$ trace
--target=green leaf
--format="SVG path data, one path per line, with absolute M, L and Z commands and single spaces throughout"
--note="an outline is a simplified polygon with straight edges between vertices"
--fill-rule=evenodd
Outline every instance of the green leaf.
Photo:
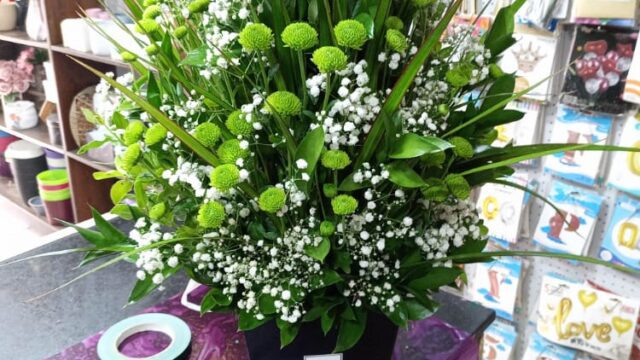
M 105 139 L 103 140 L 95 140 L 88 143 L 79 148 L 77 152 L 80 155 L 84 154 L 90 150 L 93 149 L 99 148 L 105 144 L 109 142 L 109 139 Z
M 423 291 L 430 290 L 435 290 L 452 283 L 464 272 L 460 268 L 454 268 L 436 267 L 429 270 L 429 272 L 424 277 L 414 280 L 409 283 L 410 288 Z
M 490 50 L 492 57 L 496 58 L 503 52 L 515 43 L 515 40 L 512 35 L 514 31 L 515 23 L 515 16 L 520 7 L 524 4 L 525 0 L 516 0 L 512 5 L 502 8 L 496 17 L 492 27 L 486 35 L 485 41 L 484 43 L 486 48 Z
M 108 246 L 112 245 L 104 236 L 104 235 L 99 232 L 87 229 L 67 222 L 61 221 L 65 226 L 71 227 L 75 229 L 84 239 L 98 247 Z
M 128 237 L 126 236 L 118 229 L 109 222 L 105 220 L 102 216 L 96 209 L 92 208 L 92 213 L 96 226 L 97 230 L 104 236 L 107 242 L 111 245 L 115 245 L 128 243 Z
M 276 319 L 276 323 L 280 331 L 280 337 L 281 349 L 285 348 L 288 345 L 296 338 L 300 329 L 300 324 L 292 324 L 284 321 L 278 318 Z
M 524 117 L 524 113 L 519 111 L 510 109 L 505 109 L 507 110 L 497 111 L 491 115 L 488 119 L 484 120 L 480 125 L 484 128 L 490 127 L 491 128 L 502 125 L 511 123 L 520 120 Z
M 96 180 L 102 180 L 116 178 L 121 178 L 125 176 L 123 174 L 116 170 L 110 170 L 112 171 L 102 172 L 94 172 L 92 177 Z
M 335 311 L 328 311 L 324 313 L 323 313 L 321 317 L 321 328 L 325 336 L 326 335 L 327 335 L 332 328 L 334 323 L 337 316 Z
M 223 294 L 221 289 L 217 288 L 211 288 L 203 298 L 200 305 L 201 309 L 200 311 L 201 315 L 220 307 L 225 307 L 231 304 L 232 300 L 230 296 Z
M 319 261 L 324 261 L 330 250 L 331 246 L 331 242 L 327 238 L 323 238 L 319 245 L 316 247 L 308 247 L 310 246 L 305 247 L 305 253 L 309 256 Z
M 439 138 L 430 136 L 421 136 L 413 133 L 409 133 L 404 135 L 393 144 L 391 150 L 389 157 L 393 159 L 409 159 L 419 157 L 427 154 L 431 154 L 441 152 L 453 147 L 450 143 Z
M 427 183 L 423 180 L 419 174 L 412 169 L 409 165 L 404 162 L 395 162 L 389 165 L 385 168 L 389 171 L 389 180 L 393 183 L 399 186 L 406 188 L 419 188 L 427 185 Z
M 323 272 L 322 279 L 325 287 L 338 283 L 343 281 L 342 277 L 336 272 L 333 270 L 329 269 L 325 269 Z
M 368 187 L 368 183 L 364 181 L 360 183 L 356 183 L 353 179 L 354 174 L 351 174 L 345 178 L 341 183 L 338 188 L 340 192 L 350 192 L 359 190 Z
M 150 72 L 148 76 L 149 77 L 147 85 L 147 93 L 146 97 L 150 104 L 156 108 L 159 108 L 162 104 L 162 100 L 159 86 L 155 79 L 155 76 Z
M 244 311 L 240 311 L 238 315 L 238 330 L 243 331 L 247 331 L 252 330 L 262 325 L 270 320 L 267 316 L 262 320 L 257 320 L 253 315 L 248 313 Z
M 501 178 L 513 175 L 515 171 L 512 167 L 504 166 L 498 168 L 487 170 L 473 174 L 465 176 L 465 178 L 471 187 L 481 186 L 482 185 L 495 180 Z
M 150 180 L 142 177 L 138 177 L 134 183 L 134 192 L 136 200 L 136 204 L 142 209 L 147 208 L 148 199 L 147 197 L 146 184 L 150 182 Z
M 117 204 L 117 205 L 113 207 L 110 211 L 110 213 L 117 216 L 121 218 L 129 221 L 134 220 L 134 215 L 131 210 L 131 206 L 124 204 Z
M 117 128 L 117 129 L 121 129 L 124 130 L 128 126 L 129 122 L 120 112 L 114 112 L 110 120 L 111 124 Z
M 414 320 L 412 321 L 422 320 L 433 314 L 433 312 L 419 302 L 411 299 L 408 299 L 404 301 L 405 308 L 406 306 L 408 320 Z
M 393 323 L 399 327 L 406 327 L 407 323 L 409 319 L 408 315 L 408 311 L 406 307 L 402 301 L 395 308 L 393 312 L 386 312 L 385 314 Z
M 190 50 L 185 57 L 179 64 L 181 66 L 190 66 L 201 67 L 206 65 L 207 49 L 209 48 L 206 46 L 202 46 L 195 49 Z
M 87 108 L 81 108 L 81 111 L 85 118 L 85 120 L 92 124 L 97 125 L 101 125 L 102 123 L 101 119 L 100 118 L 96 113 L 92 111 Z
M 138 280 L 132 290 L 130 294 L 128 299 L 129 303 L 134 303 L 138 301 L 143 298 L 159 286 L 152 282 L 152 276 L 146 276 L 145 280 Z
M 317 128 L 309 132 L 300 143 L 295 153 L 295 160 L 304 159 L 307 163 L 307 167 L 304 171 L 311 176 L 314 172 L 323 150 L 324 146 L 324 139 L 325 135 L 322 127 L 317 127 Z M 297 183 L 299 187 L 306 188 L 308 183 L 301 180 Z
M 268 315 L 276 313 L 276 308 L 274 304 L 275 299 L 274 298 L 274 297 L 268 294 L 261 294 L 258 301 L 260 312 L 266 315 Z
M 375 34 L 374 33 L 375 28 L 373 19 L 372 18 L 370 14 L 364 12 L 359 14 L 355 17 L 355 21 L 356 20 L 363 24 L 367 32 L 369 39 L 373 39 Z
M 119 204 L 127 195 L 131 191 L 133 184 L 128 180 L 119 180 L 113 184 L 110 190 L 110 196 L 113 203 L 115 205 Z
M 515 76 L 508 74 L 496 79 L 490 88 L 484 100 L 480 109 L 481 112 L 491 108 L 496 105 L 511 97 L 515 88 Z
M 442 36 L 461 4 L 462 0 L 456 0 L 449 9 L 429 36 L 425 38 L 423 43 L 414 57 L 404 70 L 401 77 L 396 82 L 391 92 L 387 98 L 367 138 L 360 154 L 355 164 L 356 169 L 371 158 L 376 151 L 384 131 L 384 116 L 390 116 L 397 111 L 406 93 L 412 84 L 415 78 L 422 68 L 425 62 L 439 43 Z M 380 38 L 391 2 L 390 0 L 382 0 L 376 16 L 376 38 Z M 383 3 L 388 7 L 383 10 Z
M 364 311 L 360 313 L 355 321 L 347 320 L 342 320 L 338 333 L 337 342 L 336 346 L 333 352 L 336 353 L 343 352 L 353 347 L 360 339 L 364 333 L 366 327 L 367 315 Z

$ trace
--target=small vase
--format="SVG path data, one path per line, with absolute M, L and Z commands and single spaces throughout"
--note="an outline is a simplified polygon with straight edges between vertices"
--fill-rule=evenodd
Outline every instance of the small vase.
M 324 336 L 319 322 L 311 322 L 302 324 L 301 328 L 295 340 L 284 349 L 280 349 L 280 338 L 279 331 L 274 321 L 270 321 L 262 326 L 250 331 L 244 332 L 251 360 L 302 360 L 306 356 L 331 354 L 336 345 L 337 337 L 337 332 L 333 330 Z M 381 314 L 375 313 L 369 313 L 365 331 L 359 342 L 351 349 L 342 354 L 342 360 L 387 360 L 391 359 L 398 331 L 398 327 Z
M 10 128 L 17 130 L 24 130 L 36 127 L 39 123 L 38 115 L 33 102 L 20 100 L 22 96 L 14 94 L 2 96 L 2 103 L 5 123 Z
M 17 24 L 17 17 L 18 13 L 17 8 L 14 3 L 0 2 L 0 31 L 10 31 L 15 29 Z
M 37 41 L 46 41 L 48 37 L 48 31 L 46 27 L 45 22 L 44 9 L 40 0 L 30 0 L 25 21 L 25 29 L 27 34 L 32 40 Z

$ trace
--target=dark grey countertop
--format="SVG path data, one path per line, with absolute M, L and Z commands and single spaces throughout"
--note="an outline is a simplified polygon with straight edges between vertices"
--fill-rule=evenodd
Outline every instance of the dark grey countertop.
M 163 291 L 156 291 L 139 303 L 126 307 L 128 296 L 135 282 L 135 265 L 122 262 L 112 267 L 92 274 L 69 286 L 33 302 L 26 301 L 57 287 L 88 270 L 91 265 L 86 268 L 73 270 L 82 258 L 81 253 L 57 256 L 40 258 L 0 267 L 0 359 L 14 359 L 21 360 L 42 359 L 57 353 L 112 325 L 122 319 L 135 314 L 181 291 L 186 284 L 185 276 L 177 276 L 168 280 Z M 88 246 L 87 242 L 76 235 L 71 235 L 17 257 L 20 258 L 48 252 Z M 3 241 L 19 241 L 19 239 L 3 239 Z

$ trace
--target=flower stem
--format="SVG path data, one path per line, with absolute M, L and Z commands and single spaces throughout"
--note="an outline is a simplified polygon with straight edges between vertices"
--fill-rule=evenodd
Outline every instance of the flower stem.
M 331 89 L 331 74 L 329 73 L 327 73 L 326 85 L 325 94 L 322 110 L 328 110 L 327 107 L 330 99 Z
M 301 51 L 297 51 L 297 54 L 299 67 L 301 78 L 301 82 L 303 97 L 303 109 L 307 108 L 308 101 L 308 97 L 306 85 L 306 74 L 303 55 Z

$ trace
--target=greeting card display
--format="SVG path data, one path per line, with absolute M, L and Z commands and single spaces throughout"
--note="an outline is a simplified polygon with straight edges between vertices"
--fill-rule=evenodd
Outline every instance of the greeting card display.
M 622 98 L 626 78 L 630 68 L 638 33 L 631 29 L 582 25 L 577 28 L 577 34 L 570 61 L 570 66 L 566 76 L 563 91 L 563 102 L 585 109 L 614 114 L 622 113 L 629 108 Z
M 548 199 L 563 211 L 559 214 L 551 205 L 545 204 L 537 227 L 534 236 L 534 242 L 549 251 L 579 255 L 584 254 L 588 248 L 603 199 L 596 193 L 555 181 L 552 185 Z
M 536 333 L 533 333 L 523 356 L 522 360 L 571 360 L 575 358 L 577 353 L 575 350 L 564 347 L 551 343 Z
M 515 73 L 518 77 L 516 83 L 516 91 L 524 90 L 541 82 L 543 82 L 524 97 L 542 101 L 547 99 L 548 95 L 550 82 L 548 79 L 551 74 L 555 57 L 556 43 L 556 39 L 552 37 L 530 34 L 513 34 L 518 42 L 504 53 L 500 65 L 506 73 Z
M 497 126 L 496 129 L 498 135 L 492 146 L 497 147 L 504 147 L 511 143 L 518 146 L 530 145 L 534 143 L 537 128 L 540 109 L 540 105 L 538 102 L 530 101 L 514 101 L 507 106 L 507 108 L 517 110 L 522 112 L 525 114 L 522 119 L 512 123 Z
M 617 152 L 613 154 L 613 159 L 608 182 L 612 186 L 636 196 L 640 196 L 640 153 L 636 152 Z M 620 146 L 629 147 L 640 147 L 640 120 L 635 117 L 629 117 L 626 121 L 621 135 Z
M 524 205 L 525 192 L 513 187 L 497 184 L 487 184 L 482 187 L 478 199 L 477 206 L 480 210 L 480 215 L 485 225 L 490 229 L 488 235 L 494 240 L 500 242 L 513 243 L 517 243 L 520 226 L 521 215 Z M 510 181 L 522 186 L 526 186 L 528 181 L 525 174 L 509 177 Z
M 640 201 L 635 200 L 626 196 L 620 196 L 616 202 L 613 215 L 601 247 L 599 255 L 603 260 L 628 267 L 636 270 L 640 270 Z
M 519 290 L 520 281 L 523 270 L 523 265 L 521 261 L 513 259 L 502 259 L 489 263 L 481 263 L 474 266 L 474 272 L 472 280 L 469 282 L 468 295 L 471 300 L 479 303 L 488 308 L 495 310 L 497 315 L 507 320 L 512 321 Z
M 517 335 L 516 330 L 512 325 L 509 325 L 499 321 L 494 321 L 492 325 L 484 332 L 483 340 L 482 359 L 485 360 L 508 360 L 512 359 L 512 355 L 516 342 Z
M 612 117 L 608 115 L 587 114 L 566 106 L 560 106 L 553 129 L 551 143 L 564 143 L 587 144 L 601 143 L 608 137 L 613 121 Z M 599 174 L 604 153 L 596 151 L 581 151 L 577 150 L 558 153 L 547 157 L 545 161 L 545 169 L 552 171 L 562 178 L 590 186 L 595 184 Z
M 640 104 L 640 53 L 636 52 L 634 54 L 630 69 L 628 74 L 626 83 L 623 94 L 623 100 L 631 103 Z
M 548 274 L 543 279 L 538 305 L 538 311 L 537 330 L 540 335 L 553 342 L 565 346 L 581 350 L 613 360 L 628 359 L 631 353 L 635 327 L 640 309 L 640 302 L 595 289 L 586 285 L 570 282 Z

